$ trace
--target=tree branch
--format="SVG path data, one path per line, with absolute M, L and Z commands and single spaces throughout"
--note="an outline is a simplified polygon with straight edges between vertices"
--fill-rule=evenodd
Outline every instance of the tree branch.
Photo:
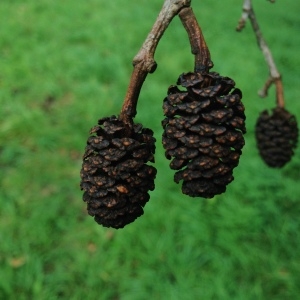
M 182 8 L 190 6 L 191 0 L 165 0 L 162 8 L 151 30 L 138 53 L 133 60 L 133 64 L 134 68 L 126 94 L 119 118 L 127 125 L 131 126 L 132 122 L 132 118 L 136 115 L 136 108 L 141 88 L 148 74 L 154 72 L 157 66 L 157 65 L 154 59 L 154 54 L 160 39 L 175 15 L 177 15 Z
M 245 26 L 247 19 L 249 19 L 256 37 L 258 45 L 262 52 L 269 68 L 270 77 L 267 80 L 263 88 L 259 92 L 260 97 L 265 97 L 268 95 L 268 91 L 271 85 L 274 83 L 276 87 L 276 101 L 278 107 L 284 107 L 284 102 L 283 87 L 280 73 L 279 72 L 273 59 L 272 54 L 265 40 L 264 39 L 255 15 L 252 4 L 252 0 L 244 0 L 243 9 L 242 15 L 240 19 L 237 27 L 237 31 L 241 31 Z
M 186 7 L 181 10 L 178 14 L 182 23 L 188 34 L 189 39 L 191 47 L 191 51 L 195 56 L 195 61 L 194 72 L 207 72 L 213 67 L 213 63 L 210 57 L 210 52 L 206 43 L 201 29 L 199 25 L 191 7 Z

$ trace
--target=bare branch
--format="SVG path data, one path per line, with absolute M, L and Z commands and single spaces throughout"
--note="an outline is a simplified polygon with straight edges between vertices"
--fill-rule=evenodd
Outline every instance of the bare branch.
M 132 119 L 136 114 L 136 107 L 141 88 L 148 74 L 154 72 L 157 65 L 154 59 L 154 54 L 161 37 L 176 14 L 177 15 L 182 8 L 190 6 L 191 0 L 165 0 L 162 8 L 151 30 L 138 53 L 133 60 L 133 64 L 134 68 L 120 114 L 120 119 L 127 124 L 131 126 Z
M 194 72 L 208 72 L 211 67 L 212 69 L 213 65 L 210 57 L 210 53 L 208 47 L 206 43 L 201 29 L 199 25 L 191 7 L 186 7 L 181 10 L 178 14 L 180 18 L 183 25 L 187 31 L 191 46 L 191 51 L 195 56 L 195 61 Z
M 271 77 L 269 77 L 265 83 L 262 89 L 258 91 L 258 95 L 263 98 L 267 97 L 268 95 L 268 91 L 270 87 L 274 82 L 274 79 Z
M 242 15 L 240 19 L 236 28 L 237 31 L 241 31 L 245 26 L 247 20 L 249 16 L 249 12 L 251 8 L 251 0 L 244 0 Z
M 243 9 L 242 15 L 239 21 L 237 28 L 238 31 L 241 31 L 244 27 L 247 19 L 249 19 L 256 37 L 258 45 L 262 52 L 269 68 L 270 77 L 267 80 L 263 88 L 259 92 L 259 96 L 263 97 L 267 96 L 269 87 L 274 83 L 276 87 L 276 94 L 277 106 L 284 107 L 283 85 L 282 84 L 281 76 L 277 68 L 275 63 L 271 52 L 265 40 L 264 39 L 255 15 L 252 4 L 252 0 L 244 0 Z

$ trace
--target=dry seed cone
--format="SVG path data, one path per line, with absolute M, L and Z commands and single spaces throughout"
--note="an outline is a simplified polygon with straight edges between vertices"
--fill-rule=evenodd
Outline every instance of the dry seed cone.
M 168 91 L 168 96 L 164 99 L 163 110 L 166 117 L 162 122 L 164 130 L 162 139 L 166 157 L 171 160 L 170 167 L 175 170 L 179 170 L 175 174 L 174 179 L 178 184 L 182 179 L 182 192 L 193 197 L 199 197 L 210 198 L 217 194 L 225 192 L 227 184 L 233 180 L 233 170 L 238 164 L 242 149 L 244 145 L 245 121 L 244 107 L 241 101 L 242 95 L 240 89 L 233 89 L 236 83 L 228 77 L 223 77 L 214 72 L 204 73 L 191 73 L 183 73 L 179 78 L 177 84 L 185 90 L 181 90 L 176 86 L 171 86 Z
M 298 128 L 295 116 L 291 115 L 288 111 L 283 108 L 275 108 L 270 115 L 267 110 L 266 110 L 261 113 L 257 121 L 255 130 L 257 145 L 262 158 L 269 167 L 280 168 L 290 161 L 294 153 L 298 139 Z
M 156 175 L 156 170 L 154 167 L 147 165 L 147 162 L 154 162 L 155 142 L 152 130 L 145 128 L 140 124 L 136 124 L 130 129 L 121 122 L 115 115 L 107 118 L 103 118 L 98 121 L 98 125 L 91 129 L 91 135 L 88 139 L 87 144 L 83 158 L 83 162 L 81 172 L 81 188 L 84 192 L 83 199 L 87 204 L 88 213 L 93 216 L 96 222 L 106 227 L 121 228 L 130 223 L 143 214 L 143 208 L 149 199 L 149 190 L 154 190 L 154 179 Z

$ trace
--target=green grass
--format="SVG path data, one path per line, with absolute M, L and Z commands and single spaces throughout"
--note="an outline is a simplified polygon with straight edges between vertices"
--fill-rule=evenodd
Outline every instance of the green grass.
M 234 30 L 241 13 L 241 3 L 235 4 L 216 1 L 193 1 L 193 8 L 201 24 L 215 64 L 214 70 L 233 78 L 243 91 L 247 117 L 246 145 L 239 166 L 234 172 L 235 179 L 228 187 L 226 193 L 210 200 L 189 198 L 181 194 L 179 185 L 174 184 L 161 144 L 162 101 L 168 86 L 175 83 L 179 74 L 192 69 L 193 61 L 186 34 L 177 17 L 170 25 L 157 49 L 156 57 L 158 68 L 155 73 L 148 76 L 141 93 L 136 121 L 154 129 L 157 140 L 156 166 L 158 170 L 155 189 L 142 217 L 121 230 L 106 229 L 98 225 L 87 214 L 79 187 L 81 160 L 89 130 L 101 117 L 119 113 L 132 69 L 131 62 L 149 31 L 162 5 L 162 0 L 103 1 L 1 0 L 0 7 L 0 232 L 0 299 L 33 300 L 71 299 L 132 300 L 157 299 L 187 300 L 234 299 L 298 299 L 300 292 L 300 184 L 300 152 L 298 148 L 292 161 L 280 170 L 268 168 L 261 160 L 256 149 L 253 129 L 258 113 L 264 109 L 273 107 L 275 100 L 273 87 L 267 100 L 258 98 L 257 93 L 268 76 L 267 68 L 249 23 L 241 34 Z M 287 0 L 271 4 L 264 0 L 254 3 L 264 36 L 271 48 L 284 82 L 286 106 L 300 121 L 299 80 L 299 1 Z

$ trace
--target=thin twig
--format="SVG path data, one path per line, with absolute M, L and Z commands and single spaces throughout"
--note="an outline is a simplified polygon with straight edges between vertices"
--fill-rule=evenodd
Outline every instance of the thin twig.
M 191 47 L 191 51 L 195 56 L 195 61 L 194 72 L 208 72 L 211 67 L 212 69 L 213 64 L 210 57 L 210 52 L 206 43 L 201 29 L 199 25 L 191 7 L 186 7 L 181 10 L 178 14 L 182 23 L 188 34 L 189 39 Z
M 274 82 L 274 78 L 270 77 L 266 80 L 266 81 L 264 85 L 261 90 L 258 91 L 258 95 L 263 98 L 267 96 L 268 95 L 268 91 L 271 86 Z
M 268 66 L 270 75 L 265 84 L 263 88 L 259 92 L 260 97 L 265 97 L 268 95 L 268 91 L 271 85 L 274 83 L 276 87 L 276 101 L 278 107 L 284 107 L 283 85 L 282 84 L 281 76 L 277 68 L 275 63 L 271 52 L 265 40 L 264 39 L 255 15 L 252 4 L 252 0 L 244 0 L 243 9 L 242 15 L 240 19 L 237 27 L 237 31 L 241 31 L 245 26 L 247 19 L 249 19 L 251 23 L 254 32 L 259 46 L 264 56 Z
M 133 60 L 133 64 L 134 68 L 126 94 L 119 118 L 126 124 L 131 126 L 132 119 L 136 114 L 136 108 L 141 88 L 148 74 L 154 72 L 157 65 L 154 59 L 154 54 L 161 37 L 174 17 L 177 15 L 182 8 L 190 6 L 191 0 L 165 0 L 162 8 L 151 30 L 138 53 Z

